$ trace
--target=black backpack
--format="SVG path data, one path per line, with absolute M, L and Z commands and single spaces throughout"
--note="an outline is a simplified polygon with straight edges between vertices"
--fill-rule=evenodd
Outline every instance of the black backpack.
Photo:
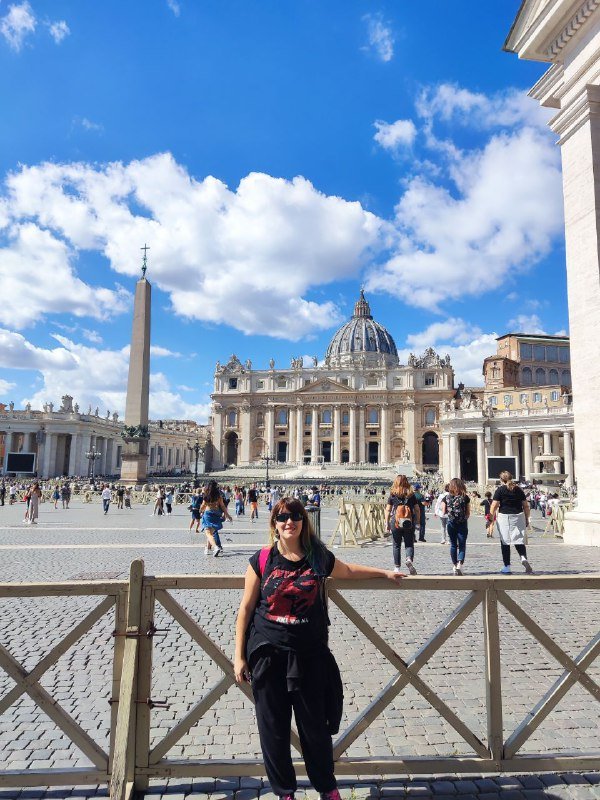
M 448 521 L 459 523 L 465 522 L 467 518 L 466 513 L 466 507 L 467 503 L 465 495 L 454 495 L 448 494 L 446 498 L 447 514 Z

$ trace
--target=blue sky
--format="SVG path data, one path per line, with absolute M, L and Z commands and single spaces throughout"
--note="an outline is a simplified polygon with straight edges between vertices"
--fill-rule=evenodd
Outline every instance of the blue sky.
M 272 356 L 281 367 L 298 355 L 323 355 L 336 327 L 348 317 L 363 284 L 375 318 L 390 330 L 403 357 L 431 345 L 452 357 L 458 383 L 479 384 L 482 358 L 495 350 L 494 337 L 510 330 L 557 332 L 568 330 L 559 152 L 546 123 L 550 115 L 525 95 L 545 69 L 500 50 L 520 3 L 440 2 L 424 14 L 422 3 L 362 0 L 161 0 L 93 3 L 0 1 L 0 291 L 0 402 L 41 404 L 71 393 L 81 406 L 123 411 L 132 297 L 145 241 L 150 247 L 148 276 L 154 286 L 151 416 L 206 419 L 215 362 L 235 353 L 260 369 Z

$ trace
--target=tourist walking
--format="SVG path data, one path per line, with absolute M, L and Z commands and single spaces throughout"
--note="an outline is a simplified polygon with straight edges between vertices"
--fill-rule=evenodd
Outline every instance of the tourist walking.
M 68 509 L 70 501 L 71 496 L 71 492 L 69 484 L 65 482 L 61 488 L 61 497 L 62 505 L 63 509 Z
M 15 503 L 16 499 L 17 490 L 15 485 L 12 482 L 9 487 L 9 505 L 13 505 Z
M 415 530 L 420 520 L 420 508 L 414 492 L 406 476 L 398 474 L 392 485 L 385 509 L 385 528 L 391 531 L 393 546 L 394 572 L 398 575 L 401 571 L 401 546 L 404 542 L 405 552 L 405 563 L 411 575 L 418 574 L 414 565 L 414 542 Z
M 426 522 L 426 518 L 424 501 L 424 497 L 420 490 L 421 488 L 420 484 L 415 484 L 415 496 L 419 509 L 419 520 L 414 527 L 418 528 L 419 533 L 417 541 L 422 542 L 426 542 L 425 536 Z
M 5 505 L 6 487 L 4 480 L 3 479 L 0 485 L 0 505 L 3 506 Z
M 244 514 L 244 497 L 241 488 L 236 486 L 234 489 L 235 511 L 236 516 L 240 516 Z
M 117 500 L 117 509 L 123 509 L 124 501 L 124 495 L 125 491 L 123 486 L 119 485 L 116 492 Z
M 173 497 L 173 491 L 171 488 L 167 488 L 165 496 L 165 503 L 166 511 L 167 515 L 171 515 L 172 511 Z
M 270 545 L 254 553 L 246 570 L 244 593 L 237 616 L 234 670 L 237 683 L 251 680 L 262 753 L 271 791 L 280 798 L 293 799 L 297 784 L 291 756 L 290 729 L 293 710 L 309 780 L 324 800 L 339 800 L 333 760 L 332 735 L 338 731 L 342 715 L 343 691 L 339 670 L 328 645 L 328 621 L 324 585 L 328 576 L 338 579 L 359 579 L 386 578 L 397 581 L 403 576 L 391 571 L 341 562 L 315 537 L 306 511 L 299 500 L 287 497 L 275 504 L 270 516 Z
M 443 493 L 442 491 L 436 500 L 434 508 L 434 515 L 440 519 L 441 544 L 448 544 L 447 527 L 447 516 L 444 512 L 443 502 L 448 494 L 449 484 L 446 484 Z
M 202 528 L 207 538 L 205 550 L 205 554 L 209 554 L 213 548 L 213 557 L 219 556 L 223 549 L 221 543 L 219 533 L 223 526 L 223 517 L 227 518 L 232 523 L 232 519 L 228 512 L 218 485 L 216 481 L 211 480 L 208 484 L 204 492 L 202 505 L 200 511 L 202 518 Z
M 111 491 L 108 484 L 104 483 L 101 495 L 103 506 L 104 514 L 107 515 L 109 508 L 111 500 Z
M 131 509 L 131 489 L 130 487 L 126 487 L 124 493 L 125 510 L 126 509 Z
M 486 523 L 486 534 L 488 538 L 493 538 L 493 527 L 491 515 L 490 511 L 492 503 L 492 495 L 489 491 L 485 493 L 484 498 L 480 503 L 480 506 L 482 506 L 484 511 L 484 515 Z
M 195 524 L 195 532 L 198 533 L 199 529 L 201 515 L 200 514 L 200 510 L 202 503 L 201 488 L 197 488 L 192 495 L 190 500 L 190 504 L 188 507 L 191 513 L 191 519 L 189 529 L 191 531 Z
M 42 497 L 42 492 L 38 482 L 36 481 L 28 491 L 29 498 L 25 518 L 26 523 L 31 524 L 37 524 L 37 520 L 39 511 L 39 502 Z
M 58 486 L 56 484 L 52 494 L 52 497 L 54 501 L 54 508 L 57 509 L 58 507 L 58 502 L 60 498 L 60 494 Z
M 495 522 L 500 538 L 501 550 L 504 565 L 500 572 L 504 574 L 511 574 L 511 544 L 517 550 L 526 573 L 529 574 L 533 572 L 532 568 L 527 558 L 525 539 L 526 528 L 529 524 L 530 512 L 529 504 L 523 491 L 514 481 L 511 472 L 504 471 L 499 474 L 501 484 L 495 491 L 490 510 L 490 526 L 492 530 Z
M 258 491 L 255 483 L 248 491 L 247 496 L 247 502 L 251 508 L 251 522 L 254 523 L 255 519 L 258 519 Z
M 466 555 L 466 545 L 468 534 L 468 519 L 470 515 L 470 501 L 465 484 L 461 479 L 453 478 L 448 485 L 448 493 L 442 504 L 442 509 L 447 517 L 447 532 L 450 543 L 450 555 L 453 566 L 453 574 L 459 576 L 463 574 L 463 568 Z

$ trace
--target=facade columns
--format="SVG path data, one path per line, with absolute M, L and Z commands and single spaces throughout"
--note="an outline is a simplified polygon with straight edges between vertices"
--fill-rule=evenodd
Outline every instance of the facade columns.
M 543 432 L 543 452 L 546 456 L 546 454 L 551 454 L 552 450 L 551 433 L 549 432 Z
M 571 440 L 571 434 L 568 430 L 563 432 L 563 441 L 564 457 L 566 478 L 565 483 L 568 487 L 572 487 L 574 482 L 573 479 L 573 456 Z
M 43 460 L 41 477 L 54 477 L 55 473 L 56 439 L 56 435 L 51 433 L 46 433 L 43 455 Z
M 223 435 L 223 419 L 221 411 L 215 411 L 213 418 L 213 423 L 214 435 L 213 446 L 216 452 L 216 460 L 218 467 L 222 467 L 225 462 L 224 444 Z
M 251 412 L 250 408 L 239 408 L 240 435 L 241 441 L 239 444 L 240 449 L 239 454 L 239 464 L 249 464 L 251 459 L 251 426 L 250 422 Z
M 382 403 L 381 407 L 380 426 L 380 443 L 379 464 L 385 464 L 389 463 L 389 424 L 388 426 L 389 409 L 387 403 Z
M 292 463 L 296 461 L 295 450 L 296 452 L 296 434 L 297 412 L 295 408 L 288 408 L 288 441 L 287 462 Z
M 524 470 L 524 474 L 525 480 L 529 482 L 531 480 L 532 466 L 532 451 L 531 432 L 525 431 L 523 435 L 523 448 Z
M 359 412 L 358 449 L 358 460 L 361 464 L 366 461 L 365 444 L 365 408 L 362 404 L 359 408 Z
M 266 436 L 266 440 L 267 454 L 274 455 L 273 451 L 274 445 L 274 431 L 275 409 L 272 407 L 268 407 L 265 414 Z
M 71 436 L 71 441 L 68 470 L 68 475 L 71 476 L 77 475 L 77 465 L 80 457 L 81 439 L 81 434 L 77 433 L 73 433 Z
M 512 435 L 510 434 L 505 434 L 505 456 L 513 456 Z
M 300 405 L 297 409 L 296 440 L 296 461 L 301 465 L 304 461 L 304 449 L 303 445 L 304 437 L 304 407 Z
M 312 406 L 311 411 L 311 463 L 317 463 L 318 451 L 318 406 Z
M 455 477 L 459 477 L 457 464 L 458 462 L 458 435 L 455 433 L 450 433 L 449 440 L 450 447 L 449 450 L 449 457 L 450 475 L 449 480 Z
M 339 405 L 335 405 L 333 411 L 333 461 L 337 464 L 341 463 L 341 432 L 340 428 L 341 410 Z
M 349 408 L 349 463 L 354 464 L 357 462 L 356 451 L 356 404 L 351 404 Z
M 477 464 L 478 486 L 485 486 L 486 482 L 486 471 L 484 445 L 484 436 L 483 431 L 478 431 L 476 435 L 477 441 Z

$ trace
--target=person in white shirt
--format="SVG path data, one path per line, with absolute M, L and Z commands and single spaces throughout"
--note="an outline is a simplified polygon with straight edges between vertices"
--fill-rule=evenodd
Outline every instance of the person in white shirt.
M 101 494 L 104 512 L 105 516 L 108 512 L 111 500 L 111 491 L 106 482 L 103 486 L 102 492 Z
M 447 519 L 446 506 L 444 502 L 448 496 L 449 486 L 450 485 L 446 484 L 442 493 L 437 498 L 434 509 L 434 515 L 440 519 L 441 531 L 441 544 L 445 544 L 448 543 L 447 532 Z

